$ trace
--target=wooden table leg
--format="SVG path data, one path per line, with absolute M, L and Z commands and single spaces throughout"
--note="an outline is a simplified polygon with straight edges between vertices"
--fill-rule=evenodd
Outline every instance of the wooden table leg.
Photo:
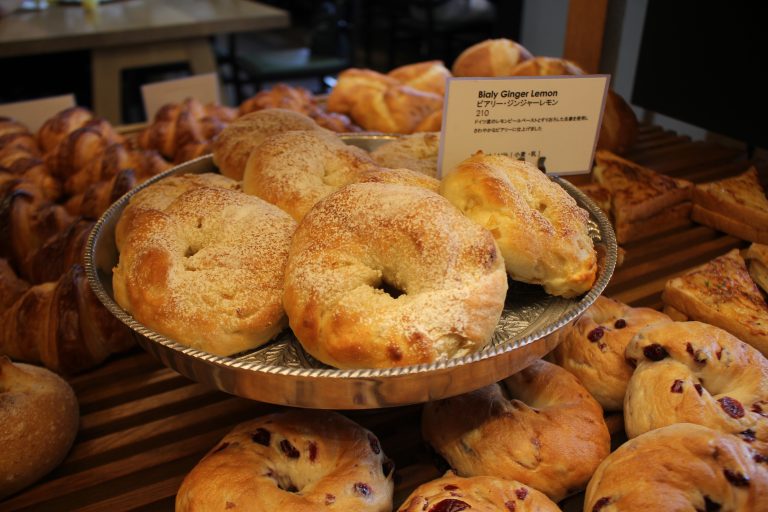
M 115 124 L 122 124 L 122 100 L 121 91 L 123 70 L 187 61 L 193 74 L 216 73 L 216 62 L 208 40 L 202 37 L 189 40 L 144 44 L 119 47 L 109 47 L 93 49 L 91 53 L 93 102 L 93 108 L 96 114 Z

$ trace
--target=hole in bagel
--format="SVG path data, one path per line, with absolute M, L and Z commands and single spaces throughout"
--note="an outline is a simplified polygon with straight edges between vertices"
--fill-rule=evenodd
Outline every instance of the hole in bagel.
M 382 291 L 391 297 L 396 299 L 406 293 L 398 287 L 393 284 L 387 279 L 383 278 L 380 282 L 375 288 Z
M 284 474 L 274 473 L 270 471 L 268 475 L 273 479 L 276 484 L 278 488 L 284 491 L 294 493 L 299 492 L 299 490 L 293 482 L 291 478 Z
M 187 258 L 194 256 L 198 251 L 197 249 L 190 246 L 187 248 L 184 253 L 184 257 Z

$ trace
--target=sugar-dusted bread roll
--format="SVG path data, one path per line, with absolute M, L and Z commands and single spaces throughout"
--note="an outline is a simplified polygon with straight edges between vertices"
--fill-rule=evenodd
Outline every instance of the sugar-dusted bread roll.
M 529 283 L 542 285 L 547 293 L 565 297 L 573 297 L 586 293 L 592 286 L 597 276 L 597 256 L 589 231 L 589 215 L 569 194 L 533 165 L 501 155 L 487 155 L 479 152 L 458 165 L 442 179 L 440 191 L 450 202 L 470 218 L 490 231 L 499 245 L 509 276 L 513 279 Z

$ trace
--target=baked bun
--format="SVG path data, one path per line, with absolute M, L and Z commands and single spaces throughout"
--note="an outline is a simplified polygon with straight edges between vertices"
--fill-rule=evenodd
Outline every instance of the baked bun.
M 347 186 L 319 202 L 303 219 L 293 238 L 286 271 L 284 304 L 294 333 L 307 351 L 322 362 L 340 368 L 390 367 L 424 363 L 465 355 L 483 348 L 489 342 L 502 311 L 508 284 L 498 250 L 490 234 L 464 217 L 438 194 L 420 188 L 393 184 L 362 183 Z
M 12 363 L 7 357 L 0 355 L 0 443 L 0 500 L 28 486 L 42 477 L 60 464 L 70 449 L 77 433 L 79 421 L 79 408 L 74 392 L 67 382 L 54 373 L 44 368 L 20 363 Z
M 753 446 L 735 437 L 698 425 L 683 423 L 668 426 L 644 434 L 625 443 L 605 459 L 593 476 L 587 488 L 583 510 L 604 512 L 680 510 L 713 511 L 763 511 L 768 500 L 768 454 L 754 450 Z
M 572 75 L 579 75 L 586 74 L 586 71 L 572 61 L 564 59 L 551 57 L 542 57 L 540 56 L 531 58 L 519 63 L 510 70 L 508 76 L 541 76 Z
M 452 67 L 453 75 L 457 77 L 497 77 L 510 76 L 513 69 L 520 63 L 532 58 L 532 54 L 524 47 L 515 41 L 501 38 L 485 40 L 466 49 L 456 58 Z
M 740 434 L 747 440 L 768 443 L 768 360 L 755 349 L 722 329 L 699 322 L 674 322 L 654 325 L 639 332 L 627 346 L 626 357 L 635 362 L 637 366 L 628 384 L 624 407 L 625 429 L 628 437 L 632 438 L 651 430 L 675 423 L 696 423 L 727 433 Z
M 120 216 L 115 228 L 115 242 L 119 251 L 125 239 L 132 226 L 134 217 L 141 211 L 149 209 L 164 210 L 178 197 L 188 190 L 201 187 L 208 187 L 223 188 L 236 191 L 241 189 L 240 183 L 217 173 L 206 173 L 196 174 L 192 173 L 167 177 L 152 184 L 139 191 L 131 197 Z
M 404 501 L 398 512 L 451 511 L 472 510 L 482 512 L 533 512 L 560 512 L 559 508 L 545 495 L 535 489 L 514 480 L 508 480 L 491 476 L 477 476 L 465 478 L 455 475 L 451 470 L 441 477 L 425 483 L 416 488 Z
M 379 441 L 372 433 L 338 413 L 327 411 L 294 410 L 267 415 L 238 425 L 200 461 L 184 479 L 176 496 L 176 511 L 242 510 L 307 512 L 319 510 L 369 512 L 388 512 L 392 510 L 393 481 L 394 466 L 382 451 Z
M 748 271 L 750 276 L 753 280 L 764 292 L 768 293 L 768 245 L 756 243 L 752 243 L 749 248 L 745 251 L 744 258 L 748 266 Z
M 139 212 L 132 221 L 132 227 L 122 245 L 118 263 L 113 272 L 113 284 L 117 303 L 144 325 L 182 344 L 218 355 L 229 355 L 259 346 L 277 335 L 285 327 L 285 316 L 282 304 L 283 273 L 290 241 L 296 224 L 288 215 L 272 205 L 252 196 L 221 188 L 199 187 L 177 197 L 164 211 L 146 210 Z
M 393 171 L 386 170 L 377 165 L 365 151 L 357 147 L 346 144 L 334 134 L 315 131 L 291 131 L 267 138 L 260 146 L 253 151 L 247 162 L 243 182 L 243 190 L 275 205 L 287 212 L 299 222 L 319 200 L 346 185 L 357 182 L 376 181 L 422 186 L 436 190 L 439 184 L 436 180 L 405 169 Z
M 517 480 L 546 494 L 550 499 L 557 501 L 584 488 L 593 472 L 610 451 L 610 435 L 600 406 L 572 374 L 553 364 L 538 360 L 524 370 L 496 384 L 455 397 L 426 404 L 423 412 L 422 427 L 423 436 L 460 476 L 490 475 Z
M 443 62 L 439 60 L 433 60 L 431 61 L 419 62 L 398 67 L 390 71 L 387 75 L 406 85 L 418 90 L 437 94 L 441 96 L 444 95 L 446 83 L 447 79 L 452 76 L 450 71 L 445 67 Z
M 441 182 L 440 191 L 449 201 L 471 219 L 489 230 L 497 241 L 505 262 L 507 273 L 515 280 L 542 285 L 547 293 L 565 297 L 575 297 L 590 290 L 597 276 L 597 256 L 589 231 L 589 216 L 568 193 L 531 164 L 500 155 L 487 155 L 479 152 L 462 162 L 445 176 Z
M 633 367 L 625 360 L 625 350 L 629 342 L 638 331 L 650 325 L 665 322 L 672 322 L 668 316 L 651 308 L 634 308 L 615 300 L 600 295 L 591 306 L 577 319 L 550 336 L 557 339 L 557 346 L 550 354 L 551 360 L 575 375 L 606 411 L 622 411 L 627 384 L 633 372 Z
M 216 138 L 212 144 L 213 161 L 223 175 L 238 181 L 243 178 L 246 163 L 253 149 L 271 135 L 292 130 L 324 130 L 317 123 L 307 116 L 295 111 L 283 109 L 264 109 L 244 115 L 228 125 Z
M 437 163 L 440 141 L 440 132 L 426 132 L 402 136 L 392 141 L 382 144 L 371 152 L 371 156 L 377 164 L 389 168 L 406 168 L 436 178 L 437 174 Z

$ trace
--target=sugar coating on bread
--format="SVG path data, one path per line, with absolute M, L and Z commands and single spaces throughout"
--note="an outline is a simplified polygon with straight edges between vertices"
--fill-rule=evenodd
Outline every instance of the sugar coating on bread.
M 285 303 L 292 329 L 307 351 L 322 362 L 341 368 L 388 367 L 424 363 L 465 355 L 483 348 L 489 341 L 501 314 L 506 294 L 506 278 L 496 245 L 490 233 L 465 218 L 442 197 L 425 189 L 394 184 L 360 183 L 344 187 L 320 202 L 304 217 L 292 241 L 286 274 Z
M 547 293 L 567 297 L 574 297 L 584 293 L 592 287 L 597 275 L 597 257 L 589 231 L 589 215 L 568 193 L 531 164 L 500 155 L 486 155 L 479 152 L 458 165 L 443 178 L 440 189 L 442 195 L 467 216 L 490 231 L 499 245 L 507 271 L 512 279 L 543 286 Z
M 386 456 L 377 437 L 369 431 L 341 414 L 332 411 L 286 410 L 240 423 L 219 442 L 187 475 L 181 485 L 176 498 L 176 510 L 180 512 L 203 510 L 265 510 L 307 512 L 322 510 L 335 511 L 390 512 L 392 508 L 394 465 Z
M 79 421 L 79 410 L 76 396 L 68 383 L 54 373 L 44 368 L 20 363 L 12 363 L 6 356 L 0 356 L 0 442 L 0 500 L 32 484 L 60 464 L 70 449 L 77 433 Z
M 141 323 L 180 343 L 219 355 L 228 355 L 259 346 L 276 335 L 285 325 L 282 297 L 283 274 L 289 243 L 296 224 L 287 214 L 260 199 L 227 189 L 200 187 L 188 191 L 177 198 L 163 211 L 147 210 L 139 212 L 125 241 L 113 274 L 116 301 Z
M 584 488 L 597 467 L 610 451 L 610 434 L 604 421 L 601 407 L 573 375 L 560 367 L 539 359 L 527 368 L 503 381 L 472 392 L 427 404 L 422 415 L 422 432 L 425 439 L 462 476 L 499 475 L 522 482 L 546 494 L 550 499 L 557 501 Z
M 768 467 L 765 463 L 766 453 L 735 437 L 699 425 L 680 423 L 651 431 L 625 443 L 607 457 L 597 469 L 589 484 L 584 501 L 584 510 L 608 512 L 649 510 L 736 510 L 751 511 L 764 510 L 768 499 Z

